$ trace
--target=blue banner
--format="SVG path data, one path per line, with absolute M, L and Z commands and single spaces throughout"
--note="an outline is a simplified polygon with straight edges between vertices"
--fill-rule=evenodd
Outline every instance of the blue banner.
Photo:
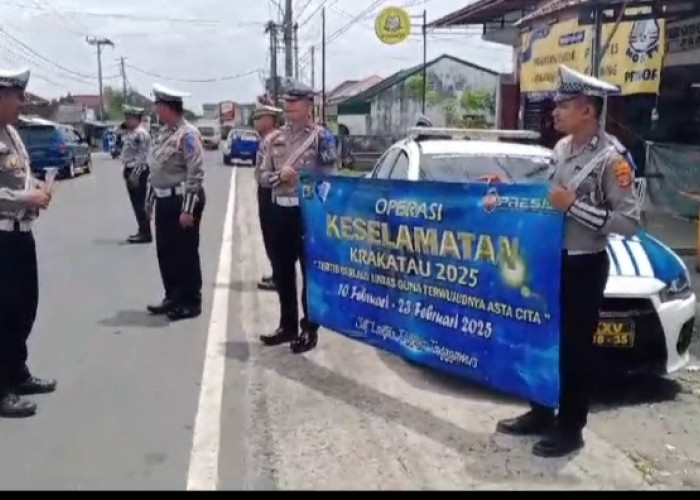
M 302 177 L 300 184 L 301 206 L 304 220 L 308 295 L 311 319 L 327 328 L 357 340 L 463 378 L 552 407 L 558 403 L 559 299 L 563 217 L 549 206 L 547 185 L 540 184 L 516 185 L 458 184 L 380 180 L 344 177 Z

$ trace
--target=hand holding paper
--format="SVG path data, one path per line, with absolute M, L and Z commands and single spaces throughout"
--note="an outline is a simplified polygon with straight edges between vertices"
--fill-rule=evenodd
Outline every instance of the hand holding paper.
M 47 191 L 52 191 L 54 182 L 58 173 L 58 169 L 54 167 L 50 167 L 45 169 L 45 183 Z

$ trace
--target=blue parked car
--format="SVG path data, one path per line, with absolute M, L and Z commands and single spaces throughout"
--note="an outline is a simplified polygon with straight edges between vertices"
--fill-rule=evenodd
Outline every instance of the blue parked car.
M 235 160 L 250 161 L 252 166 L 255 166 L 257 152 L 260 145 L 260 137 L 257 132 L 251 129 L 234 129 L 230 131 L 223 148 L 223 163 L 230 166 Z
M 91 153 L 87 141 L 72 127 L 45 120 L 34 118 L 24 118 L 17 125 L 17 130 L 22 138 L 29 155 L 32 173 L 38 178 L 43 179 L 45 168 L 54 167 L 59 169 L 59 176 L 63 178 L 73 178 L 79 173 L 90 173 L 92 169 Z

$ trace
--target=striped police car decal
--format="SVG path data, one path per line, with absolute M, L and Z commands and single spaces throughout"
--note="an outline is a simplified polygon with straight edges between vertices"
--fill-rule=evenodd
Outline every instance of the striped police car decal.
M 638 237 L 625 238 L 615 235 L 610 235 L 606 248 L 610 261 L 610 276 L 636 276 L 653 278 L 655 275 L 652 264 Z

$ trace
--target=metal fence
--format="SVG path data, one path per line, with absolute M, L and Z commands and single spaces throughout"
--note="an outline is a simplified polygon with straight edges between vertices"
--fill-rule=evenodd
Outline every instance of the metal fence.
M 692 253 L 697 245 L 697 222 L 700 203 L 700 146 L 649 142 L 646 142 L 646 163 L 644 181 L 646 189 L 646 200 L 642 207 L 643 223 L 648 231 L 676 250 Z

